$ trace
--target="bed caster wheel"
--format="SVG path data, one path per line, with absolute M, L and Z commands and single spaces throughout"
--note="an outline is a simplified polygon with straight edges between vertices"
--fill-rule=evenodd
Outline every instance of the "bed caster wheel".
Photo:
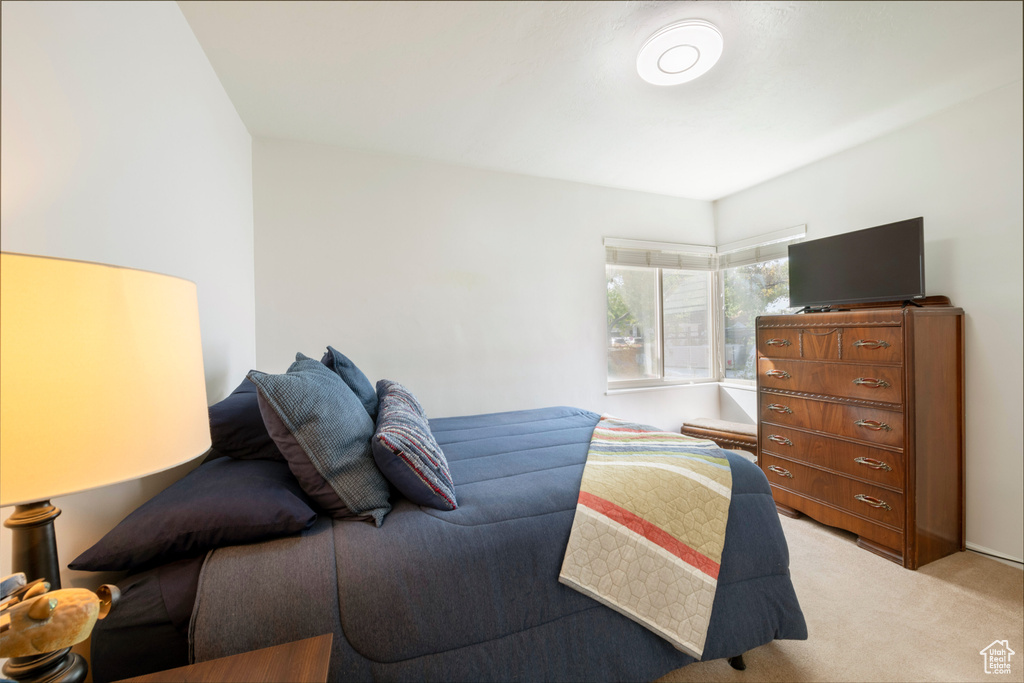
M 742 654 L 737 656 L 728 658 L 728 662 L 731 667 L 736 670 L 741 671 L 746 670 L 746 665 Z

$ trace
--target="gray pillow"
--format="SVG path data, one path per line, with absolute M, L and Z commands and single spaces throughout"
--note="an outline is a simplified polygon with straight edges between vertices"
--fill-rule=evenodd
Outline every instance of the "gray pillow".
M 268 430 L 303 489 L 312 499 L 333 517 L 371 517 L 379 527 L 390 508 L 388 483 L 375 464 L 370 445 L 375 425 L 360 401 L 345 382 L 324 364 L 299 353 L 285 374 L 269 374 L 253 370 L 247 376 L 258 387 L 261 412 Z

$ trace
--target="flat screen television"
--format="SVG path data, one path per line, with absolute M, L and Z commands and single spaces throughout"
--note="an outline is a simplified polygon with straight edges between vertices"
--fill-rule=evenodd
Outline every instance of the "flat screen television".
M 789 245 L 789 290 L 791 307 L 832 308 L 843 304 L 909 300 L 925 296 L 923 218 L 919 217 L 889 224 Z

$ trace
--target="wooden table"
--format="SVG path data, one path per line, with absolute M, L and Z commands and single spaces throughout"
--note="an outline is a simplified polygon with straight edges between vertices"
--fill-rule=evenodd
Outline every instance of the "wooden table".
M 127 679 L 120 683 L 326 683 L 333 633 L 195 664 Z

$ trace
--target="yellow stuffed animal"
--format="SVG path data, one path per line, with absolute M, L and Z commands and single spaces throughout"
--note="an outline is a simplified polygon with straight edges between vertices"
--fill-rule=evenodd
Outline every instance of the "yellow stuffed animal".
M 119 597 L 117 586 L 102 585 L 95 594 L 87 589 L 75 588 L 49 591 L 49 584 L 41 580 L 21 587 L 5 599 L 0 615 L 0 657 L 9 658 L 44 654 L 77 644 L 89 636 L 96 621 L 105 617 Z

